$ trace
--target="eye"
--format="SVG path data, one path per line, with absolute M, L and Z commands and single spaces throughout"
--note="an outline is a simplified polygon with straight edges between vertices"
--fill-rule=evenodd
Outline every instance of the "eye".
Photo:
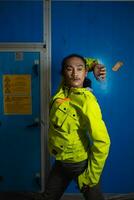
M 84 69 L 84 65 L 80 64 L 77 65 L 77 70 L 80 71 L 82 71 Z
M 78 71 L 82 71 L 83 69 L 83 67 L 78 67 L 77 69 Z
M 72 71 L 72 67 L 68 66 L 66 68 L 67 71 Z

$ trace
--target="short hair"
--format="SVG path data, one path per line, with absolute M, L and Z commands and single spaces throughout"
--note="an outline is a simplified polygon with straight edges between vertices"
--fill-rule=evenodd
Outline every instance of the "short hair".
M 86 61 L 84 57 L 78 54 L 71 54 L 63 58 L 63 59 L 61 63 L 61 74 L 64 75 L 64 70 L 66 66 L 66 64 L 68 60 L 69 59 L 75 57 L 80 58 L 83 62 L 86 68 Z

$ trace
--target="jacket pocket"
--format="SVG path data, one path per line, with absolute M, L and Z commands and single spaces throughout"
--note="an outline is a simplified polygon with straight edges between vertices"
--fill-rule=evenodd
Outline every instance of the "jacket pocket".
M 49 139 L 49 148 L 51 153 L 56 156 L 58 154 L 63 152 L 67 145 L 64 139 L 63 139 L 59 137 L 51 136 Z
M 61 104 L 57 109 L 53 108 L 51 109 L 50 114 L 50 120 L 54 127 L 56 128 L 57 126 L 57 128 L 62 126 L 68 115 L 67 112 L 68 114 L 68 106 L 63 104 Z

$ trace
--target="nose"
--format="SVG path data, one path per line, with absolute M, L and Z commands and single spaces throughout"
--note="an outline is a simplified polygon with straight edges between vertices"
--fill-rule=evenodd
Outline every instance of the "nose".
M 73 77 L 76 78 L 78 76 L 77 69 L 73 69 L 72 74 Z

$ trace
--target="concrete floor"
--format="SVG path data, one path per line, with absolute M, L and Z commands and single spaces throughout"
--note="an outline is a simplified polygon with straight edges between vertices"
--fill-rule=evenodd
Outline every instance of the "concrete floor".
M 21 193 L 13 192 L 1 192 L 0 195 L 0 200 L 43 200 L 42 194 L 38 193 L 25 193 L 19 192 Z M 132 194 L 117 194 L 119 195 L 115 194 L 114 196 L 114 194 L 110 195 L 110 194 L 105 195 L 106 200 L 134 200 L 134 193 L 130 193 Z M 65 195 L 60 199 L 63 200 L 84 200 L 82 196 L 80 195 Z

